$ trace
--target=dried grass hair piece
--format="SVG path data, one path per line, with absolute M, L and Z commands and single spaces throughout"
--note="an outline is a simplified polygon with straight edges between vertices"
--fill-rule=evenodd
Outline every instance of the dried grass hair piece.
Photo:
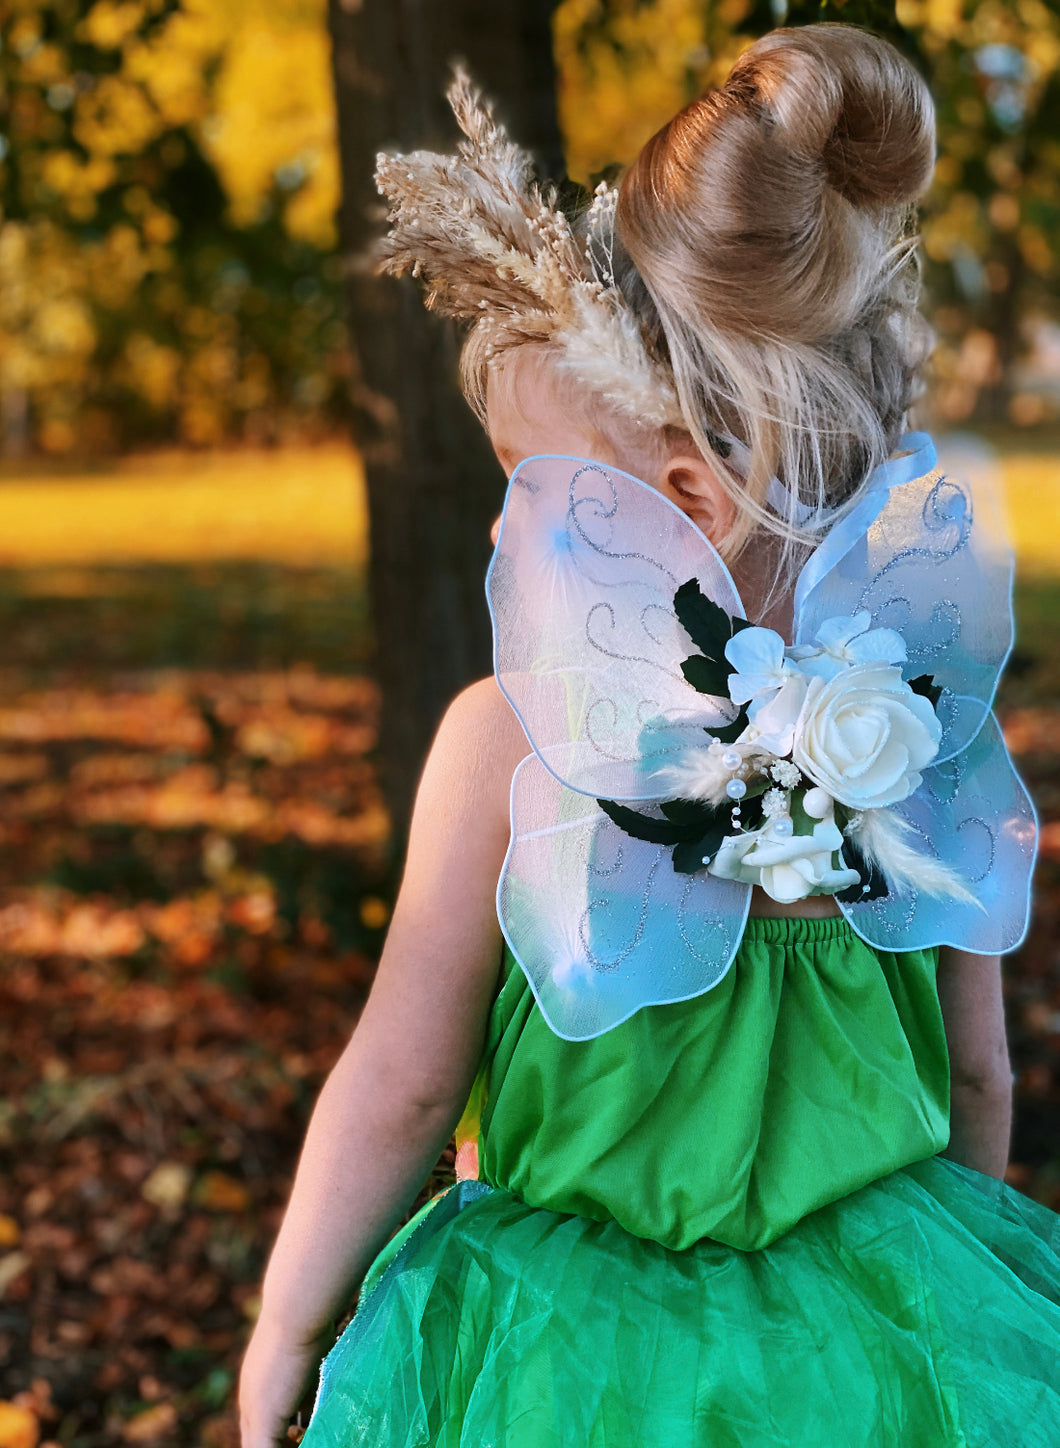
M 653 428 L 683 424 L 677 397 L 665 367 L 648 353 L 638 319 L 614 282 L 615 193 L 602 182 L 585 217 L 583 234 L 577 234 L 568 217 L 558 208 L 555 188 L 538 183 L 529 154 L 512 142 L 462 68 L 457 67 L 447 97 L 464 137 L 453 156 L 424 151 L 377 157 L 376 183 L 389 202 L 389 231 L 379 246 L 380 270 L 391 275 L 413 274 L 425 281 L 427 306 L 445 315 L 474 321 L 461 358 L 465 393 L 483 422 L 489 364 L 511 348 L 530 343 L 549 346 L 558 365 L 619 413 Z

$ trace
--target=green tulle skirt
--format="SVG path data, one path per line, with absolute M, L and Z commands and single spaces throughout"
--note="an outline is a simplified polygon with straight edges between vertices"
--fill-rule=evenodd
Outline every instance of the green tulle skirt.
M 992 1179 L 935 1157 L 891 1174 L 811 1214 L 766 1248 L 747 1252 L 708 1239 L 677 1251 L 608 1223 L 527 1206 L 518 1196 L 477 1182 L 458 1185 L 423 1214 L 364 1292 L 358 1314 L 323 1365 L 317 1405 L 304 1445 L 356 1445 L 384 1448 L 859 1448 L 1054 1448 L 1060 1445 L 1060 1218 Z

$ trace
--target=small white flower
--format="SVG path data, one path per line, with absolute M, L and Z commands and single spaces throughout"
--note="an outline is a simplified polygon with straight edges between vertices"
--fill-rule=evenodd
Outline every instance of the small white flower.
M 791 753 L 793 729 L 807 689 L 807 678 L 787 655 L 783 639 L 775 631 L 759 627 L 749 627 L 734 635 L 726 644 L 725 655 L 735 672 L 728 677 L 730 696 L 735 703 L 748 705 L 748 719 L 753 728 L 755 746 L 764 752 L 780 755 Z
M 789 760 L 779 759 L 769 768 L 769 773 L 773 780 L 783 788 L 790 790 L 796 788 L 802 781 L 802 774 L 796 765 Z
M 746 703 L 764 693 L 778 689 L 793 671 L 790 661 L 786 659 L 783 639 L 775 631 L 760 627 L 751 627 L 740 631 L 731 637 L 725 647 L 725 656 L 735 671 L 729 678 L 730 697 L 737 703 Z
M 755 733 L 754 743 L 757 750 L 780 756 L 790 754 L 793 746 L 794 730 L 807 693 L 809 680 L 800 673 L 792 673 L 785 678 L 781 686 L 770 694 L 752 701 L 748 709 L 749 722 Z
M 780 788 L 772 788 L 765 793 L 762 799 L 762 805 L 764 816 L 768 819 L 787 814 L 789 807 L 788 793 Z

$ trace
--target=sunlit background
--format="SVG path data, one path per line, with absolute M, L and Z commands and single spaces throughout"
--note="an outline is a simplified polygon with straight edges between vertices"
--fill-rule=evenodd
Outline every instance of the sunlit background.
M 349 365 L 336 237 L 339 174 L 324 0 L 100 0 L 97 4 L 8 0 L 0 20 L 0 1147 L 0 1444 L 235 1443 L 231 1384 L 309 1101 L 359 1009 L 388 917 L 387 825 L 373 766 L 378 696 L 367 670 L 366 511 L 358 459 L 346 432 Z M 1008 973 L 1019 1113 L 1011 1180 L 1060 1207 L 1055 1121 L 1060 1010 L 1056 949 L 1060 808 L 1057 636 L 1060 603 L 1060 15 L 1040 0 L 905 0 L 896 10 L 928 66 L 938 105 L 941 152 L 923 223 L 927 303 L 939 339 L 922 419 L 940 434 L 972 430 L 996 450 L 1017 549 L 1020 639 L 999 703 L 1007 736 L 1046 820 L 1037 927 Z M 571 174 L 582 180 L 631 156 L 650 133 L 739 53 L 746 0 L 563 0 L 554 19 L 560 110 Z

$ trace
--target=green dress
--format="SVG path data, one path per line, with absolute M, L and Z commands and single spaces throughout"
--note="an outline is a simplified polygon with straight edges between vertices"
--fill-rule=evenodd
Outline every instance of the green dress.
M 480 1180 L 462 1182 L 424 1209 L 384 1250 L 367 1278 L 355 1318 L 326 1361 L 306 1444 L 441 1448 L 989 1448 L 1056 1448 L 1060 1441 L 1060 1219 L 1000 1183 L 937 1157 L 948 1135 L 948 1064 L 935 980 L 936 950 L 893 955 L 867 947 L 843 920 L 751 919 L 731 970 L 718 986 L 692 1000 L 648 1008 L 593 1041 L 566 1042 L 547 1028 L 520 969 L 507 952 L 473 1104 Z

